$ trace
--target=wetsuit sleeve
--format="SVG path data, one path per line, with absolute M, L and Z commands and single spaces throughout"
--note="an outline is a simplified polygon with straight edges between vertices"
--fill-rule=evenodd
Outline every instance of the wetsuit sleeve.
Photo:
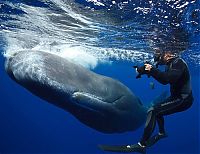
M 166 72 L 162 72 L 156 68 L 153 67 L 149 73 L 152 77 L 153 77 L 159 82 L 163 84 L 171 84 L 176 83 L 179 78 L 180 78 L 183 73 L 185 69 L 185 67 L 184 62 L 180 59 L 178 59 L 177 62 L 172 63 L 172 64 L 171 68 L 167 71 Z

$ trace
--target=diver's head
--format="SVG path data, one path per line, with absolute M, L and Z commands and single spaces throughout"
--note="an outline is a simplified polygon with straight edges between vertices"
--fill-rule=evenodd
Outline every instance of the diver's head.
M 156 65 L 165 65 L 169 63 L 170 61 L 178 56 L 177 54 L 171 51 L 161 51 L 161 50 L 157 48 L 153 49 L 155 50 L 154 55 L 154 62 L 156 62 Z
M 167 64 L 172 60 L 178 56 L 177 54 L 170 51 L 165 51 L 163 55 L 163 59 L 162 57 L 164 63 Z

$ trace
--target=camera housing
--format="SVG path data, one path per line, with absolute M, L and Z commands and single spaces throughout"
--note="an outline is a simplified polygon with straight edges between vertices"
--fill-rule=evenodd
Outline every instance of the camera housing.
M 149 72 L 145 70 L 145 65 L 141 66 L 133 66 L 133 68 L 135 68 L 138 73 L 138 76 L 137 74 L 136 79 L 141 78 L 142 75 L 147 74 L 148 78 L 151 76 L 147 73 Z M 150 64 L 150 62 L 146 61 L 145 64 Z

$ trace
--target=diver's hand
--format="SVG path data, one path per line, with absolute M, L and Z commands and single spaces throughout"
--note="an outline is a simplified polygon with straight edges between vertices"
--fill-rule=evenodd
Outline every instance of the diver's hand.
M 145 71 L 151 71 L 151 70 L 153 66 L 150 64 L 144 64 L 145 68 Z

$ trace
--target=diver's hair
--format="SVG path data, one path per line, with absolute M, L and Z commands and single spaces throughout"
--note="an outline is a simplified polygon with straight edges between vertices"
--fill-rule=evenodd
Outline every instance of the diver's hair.
M 163 54 L 169 54 L 173 56 L 173 57 L 177 57 L 180 56 L 180 52 L 176 52 L 168 50 L 169 51 L 164 51 Z

